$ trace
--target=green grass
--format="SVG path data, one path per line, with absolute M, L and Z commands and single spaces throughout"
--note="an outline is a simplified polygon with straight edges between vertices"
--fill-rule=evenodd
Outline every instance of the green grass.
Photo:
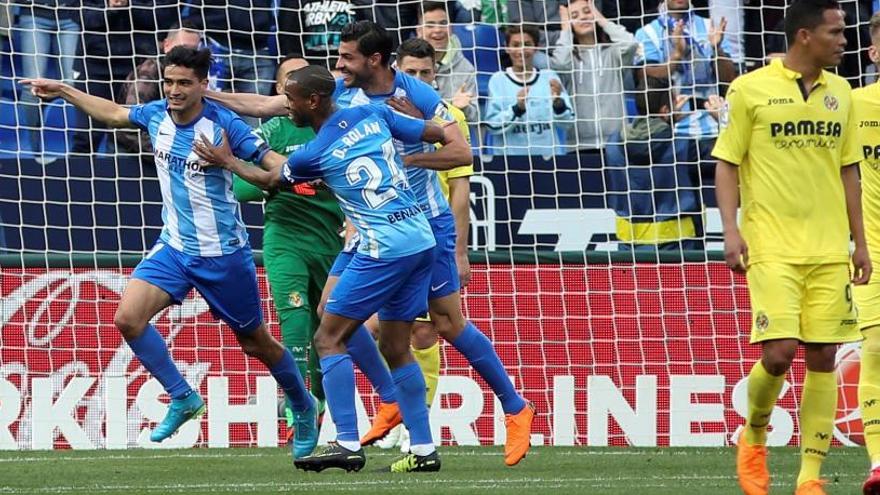
M 287 449 L 231 449 L 17 452 L 0 452 L 0 494 L 61 494 L 268 493 L 305 492 L 334 493 L 365 493 L 456 494 L 515 493 L 525 495 L 552 493 L 559 495 L 574 493 L 607 494 L 705 494 L 718 495 L 739 493 L 733 473 L 734 450 L 718 448 L 693 449 L 587 448 L 534 448 L 519 467 L 506 468 L 499 448 L 442 448 L 443 469 L 440 473 L 403 475 L 373 472 L 397 458 L 397 454 L 372 448 L 368 452 L 368 465 L 362 472 L 348 474 L 333 470 L 319 474 L 294 471 Z M 830 480 L 828 494 L 858 494 L 868 466 L 863 449 L 833 449 L 824 469 L 824 476 Z M 772 449 L 773 493 L 792 493 L 798 462 L 797 449 Z

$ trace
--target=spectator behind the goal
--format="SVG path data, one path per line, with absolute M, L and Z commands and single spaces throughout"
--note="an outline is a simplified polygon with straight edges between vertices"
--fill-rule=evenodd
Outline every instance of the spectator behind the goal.
M 127 77 L 135 68 L 139 58 L 157 55 L 158 33 L 166 31 L 180 18 L 176 0 L 83 0 L 82 18 L 83 22 L 83 57 L 77 59 L 77 88 L 89 94 L 110 100 L 117 101 L 121 94 L 123 84 Z M 112 141 L 107 143 L 107 153 L 115 151 L 114 135 L 103 122 L 89 118 L 85 112 L 78 111 L 76 121 L 76 130 L 73 140 L 73 151 L 79 153 L 92 153 L 98 151 L 105 137 Z
M 287 0 L 281 4 L 278 15 L 279 47 L 281 53 L 300 53 L 310 63 L 327 67 L 332 70 L 336 66 L 342 28 L 355 20 L 354 4 L 349 0 L 328 1 L 324 0 Z
M 443 99 L 462 111 L 470 122 L 479 122 L 479 114 L 477 102 L 476 68 L 462 55 L 460 39 L 451 32 L 446 2 L 430 1 L 422 3 L 422 13 L 419 17 L 418 37 L 427 41 L 434 49 L 437 66 L 434 84 Z
M 244 93 L 270 94 L 274 79 L 277 59 L 270 49 L 269 42 L 276 29 L 274 4 L 273 0 L 200 0 L 200 6 L 194 8 L 189 18 L 195 24 L 202 27 L 214 59 L 211 70 L 212 83 L 222 90 Z M 258 119 L 244 119 L 254 126 L 258 126 Z
M 568 3 L 567 1 L 553 0 L 507 0 L 507 14 L 509 23 L 513 25 L 524 24 L 537 28 L 540 35 L 539 46 L 554 47 L 560 35 L 561 27 L 559 13 L 559 8 Z M 549 68 L 549 60 L 546 52 L 541 51 L 536 53 L 534 64 L 539 68 Z
M 399 0 L 351 0 L 355 7 L 355 16 L 357 21 L 367 20 L 382 26 L 391 36 L 394 51 L 405 40 L 413 36 L 418 23 L 420 3 L 411 1 L 399 2 Z
M 162 98 L 161 89 L 161 57 L 150 57 L 141 62 L 136 68 L 126 79 L 118 96 L 117 103 L 128 106 L 148 103 Z M 145 162 L 152 162 L 153 146 L 148 132 L 133 130 L 116 130 L 117 151 L 127 153 L 140 154 Z M 160 46 L 161 55 L 167 53 L 176 46 L 184 46 L 195 49 L 199 47 L 202 41 L 201 34 L 190 24 L 185 23 L 183 27 L 171 29 L 166 36 Z
M 551 67 L 559 73 L 566 88 L 573 100 L 576 119 L 575 129 L 569 133 L 569 144 L 581 150 L 600 149 L 611 135 L 620 131 L 625 121 L 626 111 L 624 96 L 624 75 L 633 65 L 634 57 L 639 46 L 634 36 L 623 27 L 608 20 L 596 6 L 593 0 L 573 0 L 568 7 L 561 6 L 562 31 L 551 59 Z
M 485 120 L 489 131 L 486 145 L 490 154 L 515 155 L 535 155 L 548 156 L 567 153 L 566 132 L 572 125 L 574 118 L 571 101 L 558 75 L 551 69 L 539 69 L 532 64 L 538 45 L 539 33 L 537 28 L 529 25 L 509 26 L 505 32 L 507 45 L 506 50 L 511 59 L 512 66 L 493 75 L 489 82 L 489 93 Z
M 19 53 L 21 57 L 21 73 L 15 76 L 26 79 L 47 77 L 50 63 L 60 65 L 59 79 L 72 85 L 74 77 L 74 62 L 79 44 L 81 20 L 79 12 L 81 0 L 11 0 L 10 4 L 19 9 L 17 21 L 13 25 L 13 33 L 17 33 Z M 42 134 L 42 109 L 40 100 L 24 89 L 20 94 L 20 99 L 24 112 L 24 124 L 28 130 L 32 152 L 39 153 L 43 151 Z
M 702 107 L 711 95 L 719 95 L 719 83 L 731 82 L 737 75 L 736 65 L 729 55 L 734 47 L 725 37 L 726 19 L 711 20 L 698 15 L 691 9 L 690 0 L 668 0 L 659 5 L 659 17 L 636 32 L 636 39 L 642 44 L 643 52 L 636 60 L 636 64 L 644 64 L 644 71 L 650 77 L 671 79 L 679 94 L 694 96 L 695 107 L 687 107 L 682 110 L 693 112 L 676 123 L 675 134 L 697 137 L 718 136 L 718 124 Z
M 676 98 L 668 80 L 650 77 L 638 89 L 636 104 L 640 116 L 609 140 L 605 153 L 605 171 L 608 206 L 614 209 L 617 217 L 616 230 L 621 250 L 647 250 L 704 249 L 703 209 L 699 175 L 699 157 L 709 158 L 714 139 L 708 138 L 674 137 L 674 117 L 686 97 Z M 711 99 L 713 110 L 719 110 L 722 102 L 717 95 Z

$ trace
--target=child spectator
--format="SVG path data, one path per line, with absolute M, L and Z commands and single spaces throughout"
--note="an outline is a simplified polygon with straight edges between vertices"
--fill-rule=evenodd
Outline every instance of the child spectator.
M 533 63 L 540 34 L 536 27 L 528 25 L 510 26 L 505 32 L 507 45 L 506 50 L 512 61 L 512 66 L 493 75 L 489 82 L 489 95 L 486 116 L 489 133 L 487 145 L 491 154 L 548 156 L 566 153 L 566 128 L 571 127 L 574 116 L 570 99 L 558 75 L 551 69 L 537 69 Z

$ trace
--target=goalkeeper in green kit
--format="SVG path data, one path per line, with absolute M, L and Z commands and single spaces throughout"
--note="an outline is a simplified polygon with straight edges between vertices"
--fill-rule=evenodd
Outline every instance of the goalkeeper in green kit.
M 319 413 L 323 411 L 324 397 L 319 363 L 310 343 L 320 321 L 316 311 L 329 270 L 341 248 L 343 241 L 339 234 L 344 222 L 344 216 L 331 192 L 325 188 L 315 188 L 307 184 L 297 185 L 293 192 L 283 191 L 266 192 L 234 176 L 234 194 L 240 202 L 266 200 L 263 245 L 263 258 L 274 303 L 280 322 L 283 343 L 292 353 L 303 377 L 309 376 L 310 390 L 319 402 Z M 309 127 L 297 127 L 290 117 L 275 117 L 261 125 L 258 132 L 272 150 L 286 156 L 315 137 L 314 131 Z M 276 75 L 277 92 L 283 94 L 287 73 L 309 65 L 303 58 L 288 57 L 279 64 Z M 288 442 L 297 425 L 297 419 L 287 404 Z M 312 452 L 294 452 L 295 458 Z M 304 425 L 308 418 L 302 418 Z

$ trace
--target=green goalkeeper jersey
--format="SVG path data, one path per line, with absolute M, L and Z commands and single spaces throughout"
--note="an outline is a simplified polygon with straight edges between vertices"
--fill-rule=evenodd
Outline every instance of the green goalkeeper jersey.
M 332 193 L 326 188 L 316 188 L 313 195 L 301 194 L 285 191 L 266 193 L 235 175 L 234 189 L 235 195 L 239 201 L 252 201 L 266 197 L 265 216 L 266 225 L 274 224 L 284 229 L 284 237 L 297 244 L 290 247 L 316 253 L 336 255 L 340 250 L 342 241 L 339 235 L 344 220 L 344 216 Z M 316 136 L 311 128 L 297 127 L 288 117 L 276 117 L 260 125 L 258 132 L 272 150 L 287 156 Z M 266 228 L 264 243 L 272 242 L 271 237 L 276 230 Z

